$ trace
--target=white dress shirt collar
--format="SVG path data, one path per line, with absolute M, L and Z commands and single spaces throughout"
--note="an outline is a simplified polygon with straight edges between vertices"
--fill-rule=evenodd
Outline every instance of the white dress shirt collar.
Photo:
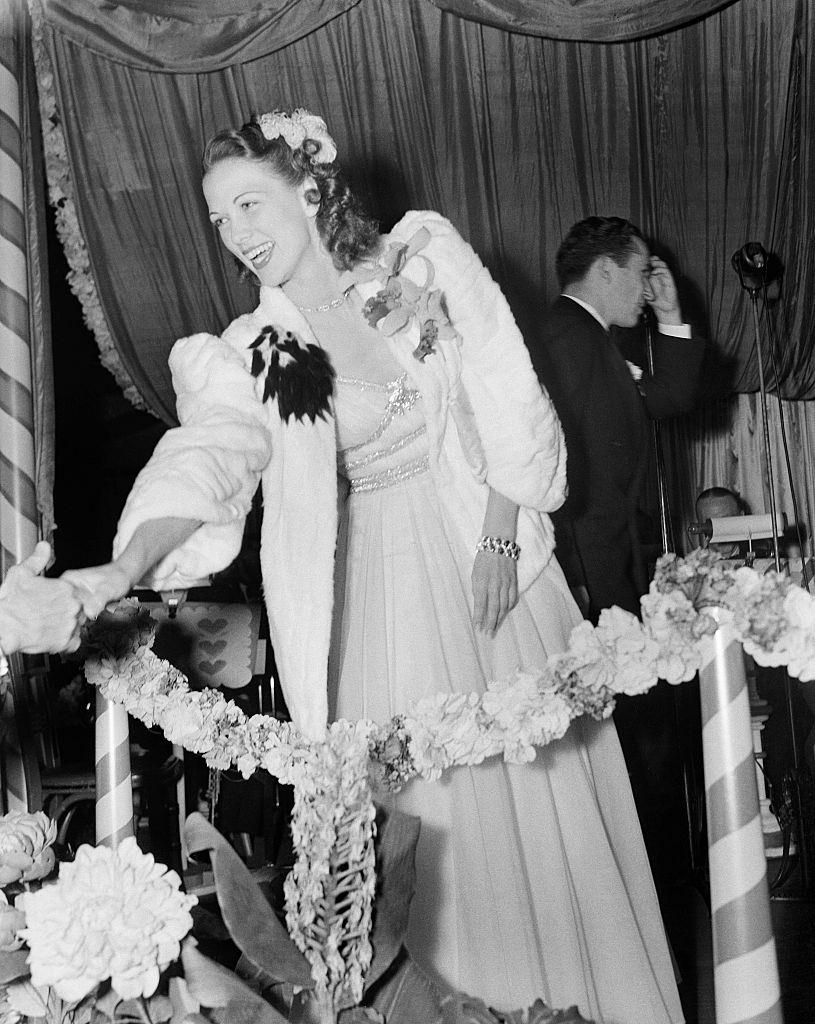
M 583 300 L 565 292 L 561 294 L 567 298 L 576 303 L 587 311 L 592 317 L 596 319 L 606 333 L 609 331 L 609 326 L 603 319 L 596 309 Z

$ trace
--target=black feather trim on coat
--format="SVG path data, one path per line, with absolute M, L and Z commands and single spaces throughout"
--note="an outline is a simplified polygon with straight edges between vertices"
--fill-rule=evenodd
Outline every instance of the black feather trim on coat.
M 330 407 L 335 372 L 325 351 L 317 345 L 310 344 L 304 345 L 295 333 L 268 325 L 248 347 L 254 350 L 252 354 L 251 373 L 255 378 L 266 372 L 262 401 L 277 400 L 280 415 L 285 423 L 293 415 L 298 421 L 308 417 L 313 423 L 318 416 L 324 418 Z M 268 355 L 262 349 L 268 340 Z

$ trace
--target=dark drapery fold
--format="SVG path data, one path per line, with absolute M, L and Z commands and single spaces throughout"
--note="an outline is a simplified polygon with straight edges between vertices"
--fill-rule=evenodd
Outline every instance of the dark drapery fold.
M 40 140 L 41 130 L 28 20 L 24 19 L 25 28 L 15 40 L 19 51 L 22 123 L 24 144 L 24 184 L 30 340 L 31 344 L 37 503 L 43 539 L 52 541 L 54 526 L 55 436 L 54 407 L 54 375 L 52 349 L 52 329 L 48 282 L 47 230 L 45 221 L 46 191 Z
M 673 0 L 430 0 L 438 7 L 459 16 L 508 31 L 554 39 L 601 42 L 629 41 L 669 31 L 707 16 L 725 7 L 735 0 L 684 0 L 680 4 Z
M 82 47 L 107 58 L 138 69 L 184 73 L 207 72 L 263 57 L 304 37 L 357 4 L 361 0 L 264 0 L 250 5 L 243 0 L 61 0 L 44 0 L 44 17 L 60 33 Z
M 813 271 L 813 195 L 812 4 L 804 0 L 776 4 L 743 0 L 683 29 L 636 42 L 604 45 L 543 39 L 488 27 L 442 11 L 427 0 L 366 0 L 267 58 L 199 75 L 160 74 L 128 67 L 89 51 L 52 24 L 47 33 L 77 193 L 77 202 L 103 306 L 123 362 L 152 409 L 171 422 L 174 402 L 165 358 L 175 338 L 201 329 L 216 331 L 255 301 L 252 288 L 239 284 L 209 225 L 200 192 L 198 160 L 206 137 L 220 128 L 240 124 L 252 112 L 302 105 L 325 116 L 353 179 L 373 198 L 376 211 L 386 226 L 408 207 L 439 209 L 453 221 L 493 268 L 527 331 L 534 332 L 537 312 L 555 293 L 553 266 L 556 247 L 571 223 L 591 213 L 627 214 L 655 239 L 679 275 L 685 309 L 707 327 L 719 373 L 706 375 L 719 391 L 754 391 L 757 385 L 750 306 L 730 265 L 730 255 L 750 238 L 777 252 L 786 269 L 782 294 L 771 316 L 784 333 L 783 392 L 789 398 L 815 398 L 814 309 L 809 297 Z

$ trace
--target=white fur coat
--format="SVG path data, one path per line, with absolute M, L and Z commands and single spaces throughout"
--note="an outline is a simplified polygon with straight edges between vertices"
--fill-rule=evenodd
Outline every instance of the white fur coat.
M 227 566 L 240 550 L 244 523 L 259 479 L 264 493 L 261 564 L 272 642 L 286 700 L 296 726 L 314 738 L 323 734 L 327 716 L 326 680 L 333 597 L 333 572 L 337 522 L 336 443 L 333 417 L 282 421 L 274 401 L 261 402 L 263 379 L 251 376 L 249 346 L 268 323 L 293 332 L 305 343 L 318 344 L 307 322 L 281 290 L 262 287 L 258 309 L 235 320 L 220 338 L 203 333 L 177 341 L 170 356 L 180 426 L 167 432 L 136 481 L 121 518 L 113 552 L 118 555 L 142 521 L 168 516 L 199 520 L 204 524 L 180 547 L 157 564 L 150 584 L 157 589 L 182 589 Z M 553 530 L 547 514 L 560 506 L 565 496 L 566 456 L 561 427 L 553 407 L 539 383 L 505 298 L 473 250 L 444 218 L 431 212 L 408 212 L 386 241 L 407 242 L 423 227 L 430 239 L 420 255 L 430 260 L 458 338 L 436 342 L 436 350 L 421 363 L 411 355 L 419 340 L 415 324 L 384 340 L 422 395 L 430 447 L 430 469 L 436 480 L 444 509 L 474 552 L 491 487 L 519 504 L 519 584 L 522 590 L 538 576 L 553 554 Z M 402 272 L 420 284 L 426 280 L 427 262 L 415 256 Z M 363 300 L 378 291 L 378 281 L 356 286 Z

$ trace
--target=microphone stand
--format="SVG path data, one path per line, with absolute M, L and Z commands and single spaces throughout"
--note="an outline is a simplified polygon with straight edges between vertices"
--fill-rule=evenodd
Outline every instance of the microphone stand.
M 780 573 L 781 569 L 780 551 L 778 542 L 777 515 L 773 464 L 770 440 L 767 408 L 766 387 L 763 366 L 763 355 L 760 336 L 758 305 L 758 289 L 749 288 L 753 318 L 759 381 L 760 403 L 763 438 L 768 474 L 768 482 L 770 505 L 773 526 L 772 543 L 776 571 Z
M 769 497 L 773 528 L 772 538 L 774 559 L 776 572 L 781 573 L 781 566 L 777 519 L 775 484 L 767 408 L 767 396 L 764 372 L 758 304 L 758 293 L 766 278 L 766 266 L 763 262 L 758 264 L 752 275 L 742 273 L 736 265 L 737 253 L 733 259 L 742 285 L 750 296 L 759 382 L 760 406 L 764 449 L 767 468 Z M 802 887 L 805 895 L 810 893 L 810 843 L 803 811 L 801 757 L 795 729 L 792 682 L 785 666 L 783 670 L 784 688 L 784 702 L 792 762 L 791 784 L 794 814 L 798 822 L 797 830 Z M 795 866 L 789 862 L 789 842 L 785 840 L 781 864 L 777 874 L 770 884 L 771 891 L 780 887 L 792 874 Z

